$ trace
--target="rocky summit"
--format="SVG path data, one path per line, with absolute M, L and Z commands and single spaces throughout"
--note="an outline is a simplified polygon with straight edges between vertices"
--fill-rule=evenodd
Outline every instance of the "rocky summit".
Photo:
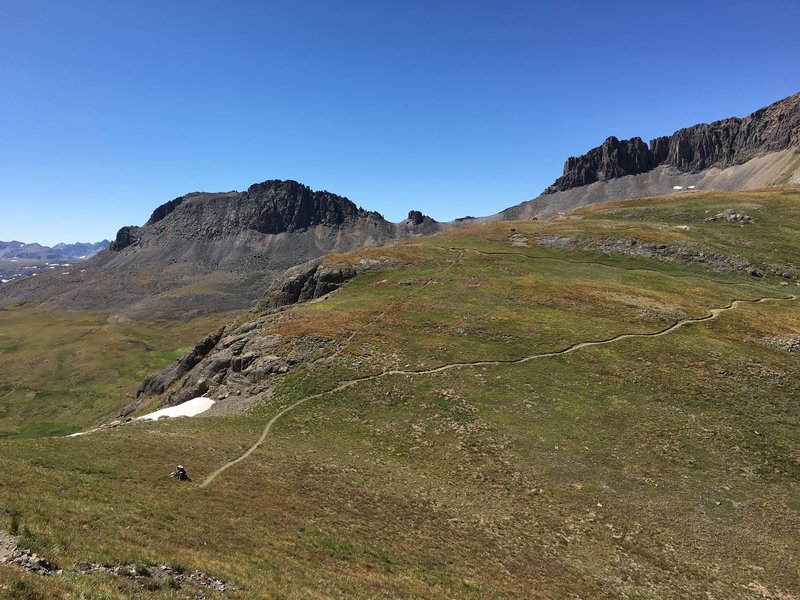
M 362 221 L 369 222 L 376 228 L 387 223 L 379 213 L 365 211 L 346 198 L 326 191 L 315 191 L 295 181 L 270 180 L 250 186 L 246 192 L 216 193 L 194 193 L 179 197 L 156 208 L 144 227 L 122 227 L 111 246 L 111 251 L 120 251 L 133 245 L 145 245 L 167 232 L 174 236 L 192 239 L 199 233 L 211 239 L 248 232 L 269 235 L 301 231 L 319 226 L 339 228 Z
M 247 308 L 259 300 L 274 279 L 290 268 L 327 254 L 383 244 L 389 241 L 433 233 L 449 226 L 439 223 L 417 211 L 411 211 L 407 220 L 392 224 L 377 212 L 364 210 L 347 198 L 327 191 L 315 191 L 297 181 L 270 180 L 250 186 L 245 192 L 190 193 L 158 206 L 144 225 L 121 227 L 108 249 L 82 265 L 80 272 L 48 273 L 3 287 L 0 293 L 0 306 L 15 302 L 35 301 L 57 310 L 110 311 L 123 318 L 159 315 L 170 318 L 189 318 L 196 315 Z

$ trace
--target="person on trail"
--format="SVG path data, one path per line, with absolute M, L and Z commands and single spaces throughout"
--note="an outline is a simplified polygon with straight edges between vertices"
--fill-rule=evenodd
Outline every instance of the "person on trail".
M 182 481 L 190 480 L 185 469 L 182 465 L 177 465 L 176 469 L 170 474 L 171 477 L 176 478 Z

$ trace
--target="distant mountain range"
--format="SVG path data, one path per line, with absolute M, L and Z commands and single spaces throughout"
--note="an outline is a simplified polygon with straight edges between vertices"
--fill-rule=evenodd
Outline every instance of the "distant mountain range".
M 60 243 L 52 247 L 44 246 L 37 243 L 27 243 L 16 241 L 0 242 L 0 260 L 5 261 L 17 260 L 72 261 L 90 258 L 110 245 L 109 239 L 93 243 L 74 243 L 70 244 Z

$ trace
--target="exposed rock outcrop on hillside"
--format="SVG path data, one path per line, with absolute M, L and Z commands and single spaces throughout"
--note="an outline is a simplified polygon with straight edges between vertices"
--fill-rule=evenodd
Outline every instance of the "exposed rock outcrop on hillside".
M 120 251 L 138 242 L 140 227 L 136 226 L 125 226 L 119 229 L 115 237 L 114 241 L 110 243 L 109 248 L 110 251 L 115 252 Z
M 724 168 L 742 164 L 762 154 L 800 147 L 800 93 L 761 109 L 744 118 L 731 118 L 682 129 L 669 136 L 656 138 L 647 145 L 638 137 L 621 141 L 611 136 L 600 146 L 579 157 L 568 157 L 564 167 L 564 174 L 545 190 L 546 195 L 620 177 L 645 173 L 659 166 L 674 167 L 682 172 L 697 173 L 713 167 Z
M 606 139 L 602 145 L 591 150 L 581 157 L 568 157 L 564 167 L 564 175 L 555 182 L 547 191 L 559 191 L 590 184 L 600 180 L 606 180 L 628 175 L 637 174 L 649 171 L 656 166 L 654 156 L 640 137 L 620 141 L 613 136 Z
M 205 358 L 214 348 L 221 338 L 224 332 L 224 326 L 197 344 L 193 350 L 160 372 L 149 376 L 142 381 L 136 391 L 136 396 L 145 395 L 155 395 L 163 393 L 166 389 Z
M 309 264 L 301 265 L 290 270 L 274 282 L 256 308 L 266 310 L 304 302 L 321 297 L 335 290 L 358 273 L 358 269 L 352 266 L 330 267 L 323 267 L 319 261 L 314 261 Z
M 378 261 L 364 261 L 352 264 L 340 265 L 327 264 L 323 259 L 318 259 L 289 270 L 272 284 L 256 307 L 261 316 L 252 321 L 236 327 L 232 325 L 219 330 L 199 343 L 192 351 L 160 372 L 151 375 L 141 382 L 136 393 L 137 398 L 166 394 L 166 405 L 176 405 L 201 395 L 211 394 L 217 397 L 229 393 L 250 397 L 265 392 L 271 383 L 271 376 L 287 373 L 298 361 L 308 359 L 313 348 L 324 347 L 329 340 L 314 339 L 288 345 L 281 336 L 262 334 L 261 329 L 276 314 L 276 309 L 321 298 L 336 290 L 358 274 L 385 264 Z M 127 406 L 122 412 L 123 417 L 139 407 L 140 400 Z

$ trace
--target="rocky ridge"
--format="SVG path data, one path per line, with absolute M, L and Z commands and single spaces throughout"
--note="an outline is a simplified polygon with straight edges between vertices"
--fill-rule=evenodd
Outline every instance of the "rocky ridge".
M 41 302 L 43 307 L 64 310 L 111 311 L 114 318 L 190 318 L 195 315 L 246 309 L 258 302 L 273 280 L 290 268 L 328 254 L 384 244 L 401 239 L 434 233 L 450 226 L 436 221 L 418 211 L 411 211 L 407 220 L 392 224 L 376 212 L 364 210 L 345 197 L 325 191 L 315 191 L 295 181 L 268 180 L 251 186 L 244 192 L 192 193 L 172 200 L 156 208 L 145 225 L 121 227 L 109 248 L 81 266 L 80 272 L 46 274 L 4 286 L 0 293 L 0 305 L 28 301 Z
M 380 214 L 359 208 L 347 198 L 324 191 L 315 191 L 295 181 L 270 180 L 250 186 L 246 192 L 208 193 L 192 193 L 172 200 L 156 208 L 147 222 L 141 227 L 129 226 L 121 228 L 110 250 L 117 252 L 134 245 L 144 246 L 154 242 L 153 238 L 160 238 L 167 234 L 172 238 L 192 239 L 199 231 L 205 239 L 213 239 L 250 232 L 267 235 L 304 231 L 318 226 L 340 228 L 360 220 L 368 222 L 377 227 L 388 224 Z
M 565 163 L 563 175 L 545 190 L 544 194 L 550 194 L 625 176 L 646 173 L 660 166 L 673 167 L 683 172 L 697 173 L 713 167 L 724 168 L 745 163 L 762 154 L 800 147 L 800 93 L 761 109 L 744 118 L 729 118 L 707 124 L 701 124 L 678 130 L 670 136 L 656 137 L 647 145 L 639 136 L 628 140 L 619 140 L 613 136 L 606 139 L 603 144 L 578 157 L 569 157 Z

